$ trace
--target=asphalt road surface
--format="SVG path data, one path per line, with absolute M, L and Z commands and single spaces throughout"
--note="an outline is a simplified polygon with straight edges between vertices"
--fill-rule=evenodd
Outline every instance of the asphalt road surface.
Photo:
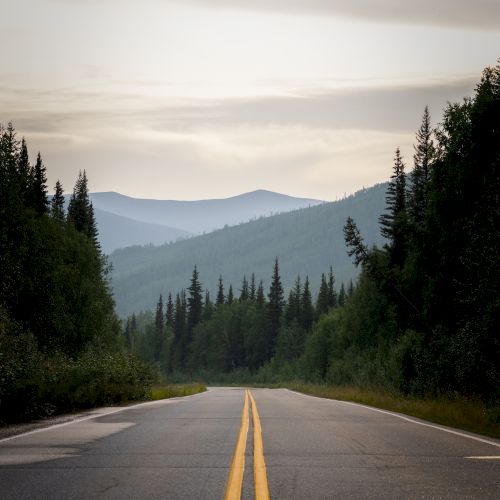
M 453 499 L 500 498 L 500 441 L 444 428 L 418 420 L 353 404 L 311 397 L 280 389 L 255 389 L 211 388 L 208 392 L 186 398 L 149 403 L 125 408 L 107 408 L 78 420 L 0 441 L 0 499 L 17 499 L 217 499 L 241 497 L 265 499 L 268 492 L 272 499 L 293 499 L 436 498 Z

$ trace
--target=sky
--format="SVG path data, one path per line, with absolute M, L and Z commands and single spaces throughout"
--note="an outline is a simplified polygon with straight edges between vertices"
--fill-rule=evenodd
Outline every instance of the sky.
M 455 102 L 472 93 L 484 67 L 494 65 L 500 55 L 500 1 L 489 0 L 173 0 L 0 0 L 0 62 L 0 123 L 13 122 L 20 136 L 26 137 L 32 159 L 41 150 L 48 173 L 50 191 L 58 178 L 70 192 L 80 169 L 86 169 L 91 191 L 116 191 L 134 197 L 168 199 L 224 198 L 260 188 L 302 197 L 333 200 L 389 178 L 395 147 L 400 147 L 407 164 L 411 169 L 414 137 L 426 104 L 436 125 L 448 101 Z

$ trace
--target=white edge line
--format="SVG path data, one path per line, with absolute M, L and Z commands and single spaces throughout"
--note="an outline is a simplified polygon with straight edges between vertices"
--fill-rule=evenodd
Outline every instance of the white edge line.
M 285 389 L 298 395 L 306 397 L 310 397 L 320 399 L 327 401 L 332 401 L 348 405 L 357 406 L 370 410 L 392 416 L 419 425 L 432 428 L 455 435 L 467 438 L 500 448 L 500 442 L 493 441 L 474 435 L 461 432 L 448 428 L 413 419 L 397 413 L 372 407 L 370 406 L 358 403 L 333 399 L 310 395 L 287 389 Z
M 55 429 L 69 425 L 78 423 L 102 417 L 105 417 L 117 413 L 140 407 L 166 404 L 178 402 L 196 396 L 203 394 L 208 392 L 208 388 L 206 391 L 186 396 L 181 396 L 152 401 L 145 402 L 131 405 L 116 409 L 112 411 L 90 415 L 85 417 L 77 418 L 73 420 L 37 429 L 0 439 L 0 444 L 9 441 L 19 438 L 46 431 Z M 95 411 L 106 410 L 106 406 L 102 408 L 92 410 Z
M 468 456 L 463 458 L 467 459 L 486 460 L 500 460 L 500 456 Z

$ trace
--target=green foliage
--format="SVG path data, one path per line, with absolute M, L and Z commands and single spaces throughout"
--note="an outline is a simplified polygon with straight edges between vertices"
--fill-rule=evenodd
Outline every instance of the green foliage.
M 152 383 L 156 381 L 157 376 L 150 367 L 132 356 L 119 352 L 90 347 L 83 352 L 75 360 L 60 352 L 41 352 L 33 335 L 26 331 L 18 324 L 9 319 L 4 309 L 0 309 L 0 423 L 23 420 L 47 416 L 57 412 L 61 412 L 137 399 L 147 398 Z
M 49 214 L 46 187 L 46 171 L 39 153 L 34 167 L 30 165 L 26 142 L 17 140 L 13 125 L 9 124 L 5 129 L 0 124 L 0 421 L 10 421 L 46 415 L 53 412 L 143 397 L 154 377 L 150 369 L 137 359 L 122 352 L 119 338 L 120 328 L 109 286 L 109 270 L 106 259 L 100 252 L 92 206 L 89 201 L 86 175 L 80 175 L 69 207 L 68 222 L 64 216 L 63 193 L 61 183 L 56 183 L 56 194 Z M 135 332 L 131 331 L 128 340 L 131 347 Z

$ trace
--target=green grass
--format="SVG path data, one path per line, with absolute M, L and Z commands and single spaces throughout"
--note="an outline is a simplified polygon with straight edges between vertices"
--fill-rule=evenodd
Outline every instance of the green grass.
M 207 390 L 206 386 L 202 384 L 176 384 L 172 385 L 156 385 L 152 387 L 150 394 L 150 400 L 158 400 L 176 397 L 180 397 L 187 396 L 203 392 Z
M 473 432 L 493 437 L 500 438 L 500 408 L 496 407 L 488 408 L 482 401 L 469 399 L 460 396 L 444 398 L 422 399 L 405 397 L 382 390 L 366 389 L 350 386 L 346 387 L 295 383 L 281 385 L 287 388 L 299 392 L 331 399 L 335 399 L 355 402 L 412 416 L 440 424 Z

